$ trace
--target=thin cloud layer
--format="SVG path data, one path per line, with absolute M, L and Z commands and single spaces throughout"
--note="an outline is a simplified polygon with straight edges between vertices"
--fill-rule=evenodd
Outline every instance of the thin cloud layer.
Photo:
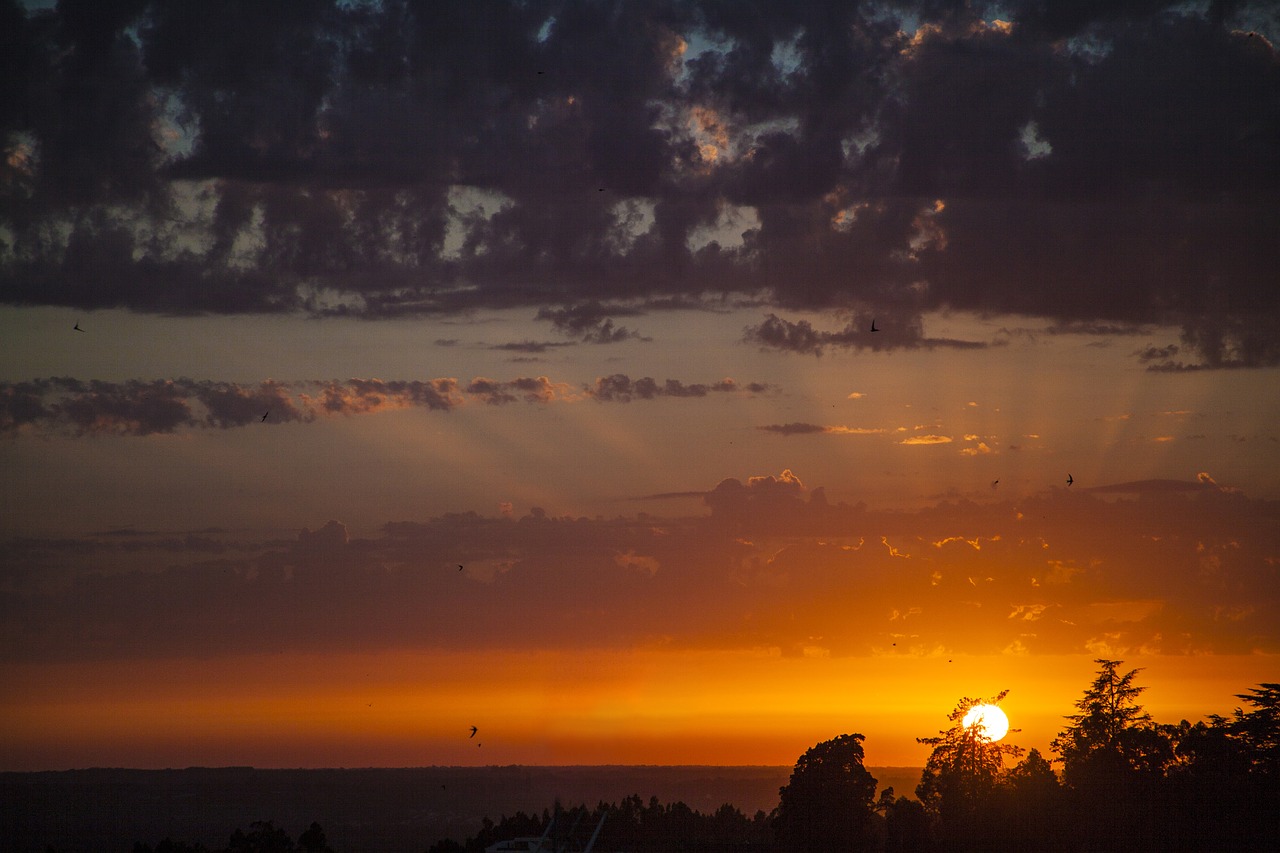
M 759 324 L 744 329 L 744 339 L 763 348 L 821 357 L 826 349 L 883 350 L 902 348 L 935 348 L 978 349 L 989 345 L 982 342 L 926 337 L 923 331 L 923 323 L 919 315 L 906 317 L 903 326 L 897 322 L 903 318 L 895 316 L 880 318 L 858 315 L 849 320 L 843 328 L 835 331 L 817 330 L 808 320 L 790 321 L 771 313 Z
M 446 413 L 470 402 L 500 405 L 519 402 L 544 404 L 592 399 L 603 402 L 627 402 L 661 397 L 700 398 L 713 393 L 759 394 L 769 389 L 762 383 L 738 384 L 730 377 L 711 384 L 688 384 L 672 378 L 660 383 L 649 377 L 633 380 L 624 374 L 615 374 L 579 388 L 541 376 L 500 381 L 478 376 L 464 386 L 455 379 L 403 380 L 360 379 L 290 382 L 266 381 L 257 386 L 191 379 L 114 382 L 53 378 L 0 384 L 0 435 L 14 436 L 29 432 L 68 431 L 83 435 L 147 435 L 169 433 L 188 428 L 228 429 L 256 424 L 310 422 L 325 416 L 367 414 L 390 410 L 420 408 Z
M 377 535 L 361 539 L 334 520 L 285 540 L 253 541 L 227 531 L 207 530 L 185 535 L 142 531 L 109 531 L 59 539 L 23 538 L 0 543 L 7 571 L 0 598 L 4 659 L 34 661 L 306 651 L 401 649 L 663 648 L 821 650 L 835 655 L 989 653 L 1107 654 L 1280 652 L 1280 593 L 1274 569 L 1280 558 L 1280 507 L 1198 482 L 1196 492 L 1159 488 L 1131 500 L 1057 490 L 1011 503 L 943 503 L 912 514 L 828 503 L 821 488 L 809 488 L 790 470 L 778 475 L 727 479 L 701 496 L 710 514 L 678 518 L 556 518 L 537 508 L 492 518 L 466 511 L 428 520 L 387 523 Z M 539 613 L 539 631 L 527 631 L 529 613 Z
M 614 374 L 606 377 L 600 377 L 586 392 L 591 398 L 605 402 L 630 402 L 634 400 L 649 400 L 661 397 L 688 398 L 701 398 L 716 393 L 737 393 L 760 394 L 770 390 L 768 384 L 752 382 L 741 386 L 730 377 L 711 384 L 686 384 L 678 380 L 668 379 L 661 383 L 648 376 L 633 380 L 625 374 Z
M 804 422 L 792 422 L 784 424 L 774 424 L 759 426 L 759 430 L 785 436 L 822 434 L 833 435 L 868 435 L 883 434 L 888 431 L 883 428 L 851 427 L 844 425 L 823 425 Z
M 6 42 L 0 112 L 0 302 L 179 314 L 304 312 L 377 318 L 465 312 L 479 307 L 528 307 L 578 342 L 634 340 L 640 333 L 618 321 L 633 305 L 691 305 L 732 294 L 765 301 L 765 317 L 747 336 L 768 347 L 816 354 L 829 347 L 961 346 L 918 334 L 920 315 L 938 309 L 1030 315 L 1062 323 L 1124 328 L 1167 323 L 1183 328 L 1178 352 L 1150 354 L 1151 369 L 1171 371 L 1280 364 L 1280 310 L 1273 272 L 1280 264 L 1280 68 L 1274 46 L 1280 27 L 1272 3 L 836 3 L 732 4 L 693 0 L 605 5 L 557 0 L 488 4 L 426 2 L 250 4 L 115 0 L 31 12 L 10 0 L 0 5 Z M 844 330 L 818 331 L 780 311 L 845 309 L 857 320 Z M 864 343 L 864 320 L 885 317 L 884 331 Z

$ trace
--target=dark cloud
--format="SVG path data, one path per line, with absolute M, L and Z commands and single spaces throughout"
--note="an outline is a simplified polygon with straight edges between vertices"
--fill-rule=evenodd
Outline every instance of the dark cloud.
M 647 341 L 651 340 L 623 326 L 615 326 L 613 316 L 637 316 L 641 311 L 620 306 L 607 306 L 592 302 L 565 308 L 542 308 L 535 319 L 550 321 L 556 330 L 587 343 L 602 344 L 616 343 L 632 339 Z
M 710 515 L 597 519 L 556 518 L 538 509 L 501 518 L 463 512 L 427 520 L 391 522 L 371 538 L 357 536 L 335 520 L 286 540 L 242 541 L 226 533 L 109 535 L 0 541 L 5 570 L 0 580 L 0 658 L 28 661 L 373 649 L 624 648 L 656 642 L 682 648 L 795 648 L 817 645 L 837 655 L 932 653 L 941 648 L 964 653 L 1275 653 L 1280 647 L 1280 590 L 1274 577 L 1280 507 L 1205 485 L 1196 491 L 1128 483 L 1135 497 L 1053 491 L 1007 503 L 946 502 L 910 514 L 828 503 L 821 488 L 809 488 L 790 470 L 778 475 L 727 479 L 702 495 Z M 538 632 L 528 632 L 529 612 L 543 616 Z
M 1136 354 L 1139 360 L 1145 363 L 1155 361 L 1166 361 L 1172 359 L 1179 351 L 1179 346 L 1170 344 L 1164 347 L 1149 346 L 1137 352 Z
M 307 419 L 307 414 L 292 401 L 290 389 L 279 383 L 268 381 L 255 388 L 246 388 L 228 383 L 201 383 L 194 388 L 194 396 L 207 409 L 206 424 L 218 428 L 237 427 L 260 421 L 264 413 L 277 422 L 301 421 Z
M 825 492 L 820 487 L 811 493 L 791 470 L 787 468 L 779 476 L 767 475 L 750 477 L 745 484 L 736 478 L 726 478 L 704 496 L 704 503 L 710 508 L 712 521 L 758 534 L 766 535 L 807 520 L 820 523 L 826 519 L 822 510 L 826 508 Z
M 491 345 L 490 349 L 501 351 L 536 354 L 540 354 L 552 349 L 575 346 L 575 342 L 556 342 L 522 341 Z
M 757 427 L 761 430 L 788 436 L 793 435 L 818 434 L 828 432 L 828 427 L 816 424 L 799 422 L 768 425 Z
M 654 501 L 676 499 L 690 499 L 692 498 L 701 499 L 705 497 L 708 492 L 702 491 L 684 491 L 680 492 L 672 492 L 652 494 L 634 498 L 634 500 L 649 501 Z
M 543 375 L 539 377 L 525 377 L 503 382 L 496 381 L 480 377 L 473 379 L 465 388 L 466 393 L 488 404 L 498 405 L 517 401 L 546 403 L 558 399 L 565 399 L 568 395 L 568 386 L 562 383 L 555 383 Z
M 609 376 L 597 378 L 593 386 L 586 389 L 587 395 L 601 402 L 630 402 L 634 400 L 650 400 L 658 397 L 699 398 L 715 393 L 739 393 L 760 394 L 770 389 L 764 383 L 750 383 L 742 386 L 729 377 L 711 384 L 685 384 L 679 380 L 669 379 L 660 384 L 650 377 L 632 379 L 624 374 L 614 374 Z
M 823 434 L 846 435 L 865 435 L 882 434 L 887 431 L 883 428 L 852 427 L 845 425 L 824 425 L 802 422 L 792 422 L 784 424 L 774 424 L 759 426 L 759 430 L 785 436 Z
M 83 435 L 148 435 L 200 427 L 220 429 L 312 421 L 324 416 L 369 414 L 392 409 L 417 408 L 448 412 L 471 401 L 489 404 L 570 402 L 587 398 L 603 402 L 627 402 L 661 397 L 702 398 L 717 393 L 762 394 L 770 389 L 765 383 L 740 384 L 730 377 L 711 383 L 687 383 L 671 378 L 660 384 L 650 377 L 634 380 L 620 373 L 580 388 L 542 376 L 497 380 L 478 376 L 462 386 L 456 379 L 406 380 L 361 379 L 284 382 L 268 380 L 256 386 L 191 379 L 114 382 L 53 378 L 0 384 L 0 435 L 16 436 L 25 432 L 66 430 Z
M 0 385 L 0 434 L 17 435 L 25 429 L 54 430 L 67 429 L 80 434 L 148 435 L 195 427 L 226 429 L 261 423 L 272 425 L 311 421 L 322 415 L 365 413 L 393 407 L 420 406 L 444 411 L 462 403 L 455 380 L 397 381 L 354 379 L 343 381 L 283 383 L 268 380 L 256 386 L 192 379 L 114 382 L 53 378 Z
M 360 414 L 394 408 L 421 407 L 441 411 L 449 411 L 462 404 L 457 381 L 450 377 L 423 381 L 385 381 L 377 379 L 352 379 L 344 381 L 332 381 L 321 384 L 318 399 L 318 408 L 329 414 Z
M 54 417 L 68 422 L 81 433 L 125 433 L 141 435 L 172 432 L 177 428 L 195 423 L 188 400 L 190 389 L 187 383 L 158 380 L 150 382 L 134 381 L 123 383 L 64 381 L 60 384 L 71 394 L 53 407 Z
M 791 322 L 770 314 L 760 325 L 746 328 L 744 336 L 747 340 L 755 342 L 764 347 L 817 356 L 822 355 L 824 347 L 833 344 L 847 346 L 851 345 L 850 335 L 854 333 L 847 329 L 843 332 L 819 332 L 806 320 Z
M 839 331 L 824 331 L 816 329 L 808 320 L 790 321 L 770 313 L 760 324 L 744 329 L 744 339 L 763 348 L 819 356 L 828 348 L 884 350 L 895 348 L 947 348 L 970 349 L 987 347 L 986 343 L 953 339 L 924 337 L 922 323 L 919 316 L 887 315 L 883 317 L 853 316 Z M 870 331 L 873 321 L 876 325 L 876 332 Z
M 1072 2 L 835 4 L 818 0 L 765 6 L 697 0 L 648 0 L 616 7 L 580 2 L 346 4 L 323 0 L 277 5 L 157 0 L 64 3 L 33 13 L 10 1 L 0 6 L 0 236 L 0 302 L 171 313 L 297 312 L 377 318 L 527 306 L 578 342 L 637 340 L 626 305 L 698 305 L 722 297 L 760 298 L 771 312 L 751 336 L 767 346 L 803 352 L 863 344 L 864 319 L 885 318 L 875 348 L 959 345 L 924 341 L 918 318 L 933 309 L 1022 314 L 1085 328 L 1181 327 L 1185 362 L 1160 362 L 1163 370 L 1278 365 L 1280 232 L 1280 19 L 1271 2 Z M 857 322 L 835 332 L 807 329 L 777 312 L 844 309 Z

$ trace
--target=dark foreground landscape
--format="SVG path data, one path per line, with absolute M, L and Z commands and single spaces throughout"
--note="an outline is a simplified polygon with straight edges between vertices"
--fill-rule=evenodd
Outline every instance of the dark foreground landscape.
M 295 839 L 315 821 L 322 825 L 328 846 L 342 853 L 422 853 L 440 839 L 464 840 L 480 831 L 486 817 L 494 821 L 521 811 L 540 814 L 558 801 L 565 806 L 616 802 L 633 795 L 666 803 L 681 802 L 706 815 L 728 802 L 747 816 L 773 810 L 793 768 L 781 766 L 603 766 L 547 767 L 508 766 L 479 768 L 443 767 L 383 769 L 264 770 L 244 767 L 167 770 L 94 769 L 57 772 L 0 774 L 0 849 L 7 851 L 131 851 L 138 841 L 153 847 L 166 838 L 221 850 L 237 827 L 248 833 L 253 822 L 269 821 Z M 920 768 L 868 768 L 882 786 L 894 786 L 899 793 L 913 790 L 920 778 Z

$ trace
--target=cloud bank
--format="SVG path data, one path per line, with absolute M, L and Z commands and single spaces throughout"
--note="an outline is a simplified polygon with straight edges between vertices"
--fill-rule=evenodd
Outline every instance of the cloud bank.
M 1123 328 L 1155 323 L 1182 326 L 1179 350 L 1145 355 L 1153 369 L 1168 371 L 1280 364 L 1280 308 L 1274 274 L 1280 263 L 1280 65 L 1273 45 L 1280 28 L 1274 5 L 1261 0 L 1211 4 L 933 3 L 920 2 L 743 4 L 657 0 L 613 6 L 567 0 L 482 4 L 404 0 L 354 4 L 325 0 L 288 5 L 115 0 L 36 11 L 2 0 L 4 40 L 0 119 L 0 302 L 179 314 L 296 312 L 376 318 L 527 306 L 574 340 L 605 344 L 639 335 L 617 321 L 633 305 L 691 306 L 731 296 L 763 301 L 770 311 L 748 335 L 764 345 L 803 352 L 863 344 L 864 320 L 884 318 L 875 347 L 960 344 L 919 340 L 921 313 L 949 309 L 1046 317 L 1056 322 Z M 843 330 L 817 331 L 778 312 L 840 309 L 856 320 Z
M 421 521 L 395 521 L 365 539 L 334 520 L 286 539 L 256 540 L 230 531 L 206 530 L 184 534 L 123 530 L 52 539 L 26 537 L 0 542 L 5 574 L 0 589 L 0 656 L 10 661 L 116 659 L 271 652 L 396 649 L 621 649 L 639 647 L 781 650 L 786 655 L 817 648 L 834 655 L 989 653 L 1151 654 L 1280 652 L 1280 507 L 1198 481 L 1182 487 L 1121 484 L 1134 498 L 1054 491 L 1012 502 L 939 504 L 911 514 L 829 503 L 822 489 L 808 487 L 790 470 L 781 474 L 726 480 L 699 494 L 709 513 L 682 517 L 555 518 L 538 508 L 491 518 L 467 511 Z

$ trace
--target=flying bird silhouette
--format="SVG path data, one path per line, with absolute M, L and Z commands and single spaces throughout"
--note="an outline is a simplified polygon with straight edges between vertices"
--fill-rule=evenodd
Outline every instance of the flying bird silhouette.
M 264 413 L 261 417 L 260 422 L 265 422 L 267 419 L 269 415 L 269 409 L 268 411 Z
M 1069 473 L 1066 482 L 1067 486 L 1070 487 L 1073 483 L 1073 479 L 1072 477 Z
M 875 332 L 879 331 L 876 325 L 876 320 L 873 318 L 870 329 L 871 332 Z
M 459 571 L 463 571 L 464 567 L 462 564 L 458 564 L 458 569 Z
M 476 726 L 472 725 L 470 728 L 470 736 L 468 737 L 474 738 L 478 730 Z
M 85 330 L 79 327 L 78 322 L 78 320 L 74 326 L 73 325 L 73 330 L 80 332 L 85 332 Z

